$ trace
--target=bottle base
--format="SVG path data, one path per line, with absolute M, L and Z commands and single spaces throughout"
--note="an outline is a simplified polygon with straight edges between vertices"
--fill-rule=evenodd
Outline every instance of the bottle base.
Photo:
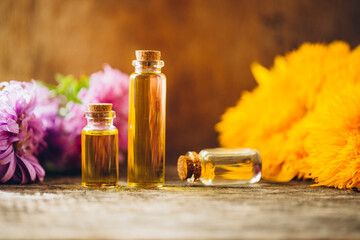
M 139 188 L 159 188 L 163 187 L 164 183 L 140 183 L 128 182 L 128 186 L 130 187 Z
M 118 183 L 84 183 L 83 181 L 82 186 L 82 187 L 89 188 L 100 188 L 104 189 L 117 187 L 118 185 Z

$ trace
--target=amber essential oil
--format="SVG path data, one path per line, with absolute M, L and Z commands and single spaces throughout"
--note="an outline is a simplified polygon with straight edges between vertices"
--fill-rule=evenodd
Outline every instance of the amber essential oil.
M 83 129 L 81 138 L 82 142 L 82 186 L 86 187 L 101 188 L 106 188 L 118 186 L 118 177 L 119 173 L 118 166 L 118 131 L 112 123 L 112 121 L 115 116 L 114 111 L 89 111 L 84 114 L 88 120 L 88 125 Z M 99 109 L 104 109 L 104 104 L 101 104 Z M 93 109 L 98 110 L 99 107 L 90 107 Z
M 185 155 L 178 158 L 178 173 L 181 180 L 186 180 L 191 183 L 200 182 L 206 185 L 227 185 L 240 184 L 255 183 L 259 181 L 261 177 L 261 170 L 262 168 L 261 159 L 258 151 L 251 149 L 233 149 L 216 148 L 212 149 L 204 149 L 198 154 L 195 152 L 189 152 Z
M 166 79 L 165 75 L 161 73 L 161 67 L 165 64 L 159 60 L 160 56 L 158 51 L 137 51 L 137 59 L 133 63 L 135 67 L 135 72 L 130 76 L 129 99 L 129 113 L 128 144 L 128 185 L 134 187 L 149 188 L 156 187 L 160 187 L 164 185 L 165 149 L 165 119 Z

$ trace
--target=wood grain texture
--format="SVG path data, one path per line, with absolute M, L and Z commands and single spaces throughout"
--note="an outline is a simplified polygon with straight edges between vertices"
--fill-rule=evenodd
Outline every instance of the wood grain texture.
M 0 239 L 360 239 L 360 216 L 357 210 L 360 203 L 360 193 L 317 187 L 311 187 L 305 182 L 293 182 L 282 184 L 265 182 L 237 187 L 213 187 L 187 186 L 178 181 L 170 180 L 165 188 L 154 190 L 134 189 L 125 187 L 125 181 L 119 188 L 108 190 L 85 189 L 80 186 L 80 177 L 48 177 L 44 183 L 29 185 L 0 185 Z
M 164 71 L 168 77 L 167 131 L 168 162 L 175 163 L 177 156 L 189 150 L 197 151 L 203 148 L 217 146 L 216 134 L 213 128 L 226 108 L 235 104 L 243 90 L 250 90 L 256 85 L 249 68 L 251 61 L 258 61 L 266 66 L 271 66 L 275 54 L 283 54 L 297 47 L 304 41 L 317 42 L 330 42 L 334 40 L 346 40 L 354 47 L 359 43 L 360 35 L 360 2 L 351 0 L 310 1 L 306 0 L 260 0 L 256 1 L 234 0 L 179 0 L 175 1 L 157 0 L 150 1 L 140 0 L 127 1 L 65 0 L 1 0 L 0 5 L 0 81 L 14 79 L 27 81 L 33 78 L 54 83 L 54 74 L 58 72 L 78 76 L 100 70 L 103 63 L 107 63 L 127 73 L 132 73 L 131 60 L 135 59 L 134 50 L 139 49 L 160 49 L 166 64 Z

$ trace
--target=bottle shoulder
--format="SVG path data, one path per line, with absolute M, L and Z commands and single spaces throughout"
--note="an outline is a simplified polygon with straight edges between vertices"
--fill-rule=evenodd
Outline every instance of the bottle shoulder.
M 118 134 L 118 130 L 114 125 L 110 126 L 92 126 L 86 125 L 82 130 L 82 134 L 93 135 L 111 135 Z
M 143 79 L 145 79 L 150 77 L 153 76 L 161 77 L 162 79 L 166 79 L 166 77 L 164 73 L 160 72 L 143 72 L 137 73 L 139 72 L 135 72 L 130 75 L 130 79 L 140 79 L 138 80 Z

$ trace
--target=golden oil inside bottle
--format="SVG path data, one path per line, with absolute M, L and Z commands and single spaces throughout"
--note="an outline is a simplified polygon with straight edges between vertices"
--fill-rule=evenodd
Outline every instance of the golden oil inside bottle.
M 242 181 L 248 181 L 252 179 L 254 174 L 253 165 L 251 161 L 235 163 L 227 165 L 214 165 L 212 162 L 208 161 L 203 163 L 204 170 L 202 175 L 202 179 L 213 182 L 218 183 L 225 183 L 239 180 Z
M 117 128 L 109 130 L 101 131 L 87 130 L 85 127 L 82 132 L 82 186 L 99 188 L 113 187 L 118 185 L 118 132 Z
M 230 184 L 253 183 L 259 181 L 261 176 L 261 161 L 260 156 L 257 150 L 247 149 L 224 149 L 219 148 L 215 149 L 208 149 L 202 150 L 199 154 L 199 158 L 203 160 L 201 161 L 202 169 L 202 173 L 200 179 L 204 184 Z
M 228 149 L 224 148 L 215 148 L 211 149 L 204 149 L 198 154 L 195 152 L 190 151 L 184 156 L 179 156 L 177 168 L 179 176 L 181 180 L 186 180 L 191 183 L 200 181 L 202 183 L 206 185 L 217 185 L 238 184 L 255 183 L 259 181 L 261 177 L 261 170 L 262 168 L 261 159 L 258 151 L 253 149 L 239 148 Z
M 165 109 L 166 79 L 164 75 L 160 73 L 143 73 L 139 74 L 132 74 L 130 78 L 129 120 L 128 139 L 128 185 L 136 187 L 160 187 L 164 185 L 165 146 Z

